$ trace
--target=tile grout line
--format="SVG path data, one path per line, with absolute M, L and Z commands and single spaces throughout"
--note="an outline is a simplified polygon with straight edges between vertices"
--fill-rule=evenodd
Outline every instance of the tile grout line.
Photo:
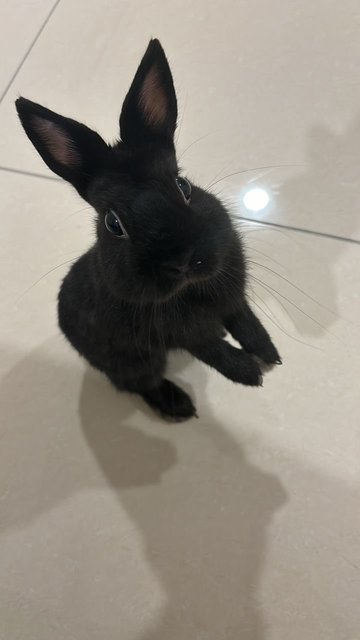
M 34 172 L 27 171 L 8 167 L 0 166 L 0 171 L 21 175 L 25 176 L 38 178 L 57 182 L 61 183 L 62 182 L 61 178 L 50 175 L 41 174 Z
M 256 225 L 272 227 L 306 234 L 330 239 L 360 245 L 360 240 L 338 235 L 289 225 L 249 218 L 242 216 L 236 216 L 236 218 L 245 222 Z M 59 183 L 63 182 L 62 179 L 57 177 L 8 167 L 0 166 L 0 171 L 2 171 L 25 176 L 48 180 Z
M 360 240 L 356 239 L 320 231 L 314 230 L 298 227 L 291 225 L 281 224 L 274 222 L 267 221 L 248 218 L 241 216 L 235 216 L 242 221 L 264 226 L 275 227 L 281 229 L 287 229 L 295 232 L 304 233 L 310 235 L 318 236 L 334 240 L 342 241 L 355 244 L 360 244 Z
M 0 105 L 3 100 L 7 94 L 10 88 L 29 55 L 49 21 L 61 0 L 56 0 L 45 20 L 31 43 L 14 72 L 4 90 L 0 97 Z

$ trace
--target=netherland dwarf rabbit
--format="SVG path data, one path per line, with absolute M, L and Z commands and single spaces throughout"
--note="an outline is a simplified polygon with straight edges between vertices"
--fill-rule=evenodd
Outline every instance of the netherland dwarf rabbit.
M 246 272 L 242 242 L 225 207 L 216 197 L 179 174 L 174 145 L 174 135 L 177 119 L 177 102 L 170 68 L 159 40 L 150 41 L 122 107 L 120 118 L 120 141 L 111 147 L 95 132 L 77 121 L 64 117 L 22 97 L 16 101 L 17 111 L 26 133 L 49 168 L 74 186 L 79 193 L 96 211 L 97 242 L 73 265 L 64 280 L 59 293 L 58 314 L 60 327 L 71 344 L 93 366 L 104 372 L 117 389 L 139 394 L 150 406 L 167 419 L 182 421 L 197 415 L 191 398 L 180 388 L 164 377 L 168 351 L 172 349 L 184 349 L 234 382 L 255 386 L 262 385 L 261 361 L 267 365 L 281 364 L 281 359 L 267 332 L 248 305 L 245 294 Z M 237 349 L 224 339 L 226 329 L 242 347 Z

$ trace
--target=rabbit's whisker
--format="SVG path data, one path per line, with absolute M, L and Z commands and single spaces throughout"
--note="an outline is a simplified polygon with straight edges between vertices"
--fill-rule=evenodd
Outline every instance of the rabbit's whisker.
M 17 304 L 30 290 L 31 290 L 38 284 L 47 276 L 56 270 L 63 266 L 74 262 L 74 258 L 71 259 L 66 261 L 59 264 L 52 268 L 35 281 L 34 283 L 23 292 L 21 294 L 16 301 Z
M 228 178 L 250 172 L 261 170 L 282 168 L 297 167 L 304 166 L 301 164 L 289 163 L 283 163 L 285 164 L 280 164 L 263 166 L 244 169 L 234 172 L 228 174 L 216 180 L 216 181 L 209 185 L 208 189 L 210 189 L 224 180 Z

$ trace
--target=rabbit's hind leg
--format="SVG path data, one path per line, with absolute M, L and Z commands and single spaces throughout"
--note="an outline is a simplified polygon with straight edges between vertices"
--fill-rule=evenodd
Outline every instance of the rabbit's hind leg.
M 123 390 L 140 395 L 148 405 L 165 419 L 176 422 L 181 422 L 196 416 L 196 410 L 190 397 L 180 388 L 172 382 L 163 377 L 166 364 L 166 355 L 161 352 L 154 352 L 150 354 L 131 354 L 119 353 L 116 366 L 104 371 L 109 379 L 119 390 Z

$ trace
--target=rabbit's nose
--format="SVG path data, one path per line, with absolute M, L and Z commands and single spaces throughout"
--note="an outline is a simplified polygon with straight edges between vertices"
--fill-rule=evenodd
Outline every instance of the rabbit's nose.
M 164 262 L 162 264 L 163 269 L 169 273 L 173 275 L 184 275 L 189 271 L 192 254 L 189 254 L 185 256 L 183 255 L 178 257 Z
M 175 260 L 171 261 L 163 262 L 162 266 L 165 271 L 174 275 L 182 275 L 188 272 L 190 265 L 189 261 L 183 262 L 184 261 L 179 262 Z

